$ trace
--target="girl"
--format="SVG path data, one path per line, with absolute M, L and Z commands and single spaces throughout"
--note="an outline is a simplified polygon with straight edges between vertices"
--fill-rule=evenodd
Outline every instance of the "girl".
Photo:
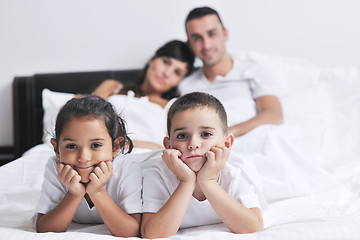
M 135 162 L 126 161 L 122 155 L 117 156 L 120 151 L 124 154 L 124 149 L 128 148 L 129 153 L 132 149 L 132 141 L 127 135 L 124 122 L 116 113 L 111 104 L 95 95 L 81 98 L 75 98 L 68 101 L 61 109 L 56 119 L 55 136 L 51 140 L 56 156 L 50 159 L 46 167 L 43 187 L 38 207 L 38 215 L 36 223 L 37 232 L 65 232 L 73 220 L 79 223 L 104 223 L 113 235 L 122 237 L 139 236 L 139 229 L 140 215 L 142 210 L 141 189 L 141 170 Z

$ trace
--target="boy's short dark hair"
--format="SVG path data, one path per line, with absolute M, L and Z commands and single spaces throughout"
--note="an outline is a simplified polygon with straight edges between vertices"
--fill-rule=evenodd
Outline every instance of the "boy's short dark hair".
M 207 6 L 203 7 L 195 8 L 194 9 L 190 11 L 186 18 L 185 23 L 185 28 L 187 32 L 186 24 L 191 20 L 204 17 L 204 16 L 213 14 L 217 16 L 224 30 L 225 28 L 219 15 L 217 11 L 209 7 L 205 7 Z
M 193 92 L 184 95 L 179 98 L 173 103 L 168 112 L 167 121 L 167 128 L 168 134 L 170 137 L 171 130 L 172 120 L 174 116 L 177 112 L 182 112 L 191 109 L 202 107 L 207 107 L 214 110 L 218 114 L 221 126 L 224 133 L 227 133 L 228 129 L 227 120 L 227 115 L 224 107 L 218 99 L 211 95 L 206 93 L 200 92 Z

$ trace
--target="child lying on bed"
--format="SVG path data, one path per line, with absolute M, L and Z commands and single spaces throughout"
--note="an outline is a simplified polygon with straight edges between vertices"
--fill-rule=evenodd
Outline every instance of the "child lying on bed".
M 126 132 L 124 122 L 115 112 L 111 104 L 96 96 L 70 99 L 60 111 L 56 119 L 55 136 L 51 141 L 56 155 L 50 159 L 46 166 L 43 187 L 38 207 L 38 215 L 36 223 L 37 232 L 65 232 L 73 220 L 79 223 L 104 223 L 112 234 L 116 236 L 127 237 L 139 235 L 139 226 L 142 209 L 141 191 L 142 187 L 141 180 L 141 170 L 135 162 L 125 161 L 123 156 L 118 154 L 120 150 L 124 152 L 125 146 L 129 148 L 128 153 L 132 148 L 132 143 Z
M 215 98 L 208 94 L 196 92 L 181 96 L 170 108 L 167 121 L 168 135 L 164 140 L 163 160 L 146 170 L 144 174 L 143 189 L 143 216 L 141 230 L 142 236 L 146 238 L 159 238 L 175 235 L 179 228 L 211 224 L 223 222 L 233 233 L 249 233 L 263 230 L 263 222 L 261 212 L 261 195 L 249 176 L 240 165 L 241 160 L 238 161 L 238 167 L 227 162 L 228 158 L 237 158 L 230 152 L 234 139 L 233 135 L 227 133 L 227 116 L 222 104 Z

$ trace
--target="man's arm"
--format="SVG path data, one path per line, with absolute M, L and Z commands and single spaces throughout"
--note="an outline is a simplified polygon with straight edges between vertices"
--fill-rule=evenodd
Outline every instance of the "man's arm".
M 241 123 L 229 127 L 229 133 L 231 133 L 236 137 L 242 136 L 255 128 L 260 125 L 265 124 L 281 124 L 283 120 L 282 108 L 278 97 L 271 95 L 263 96 L 255 99 L 257 110 L 257 115 L 253 118 Z

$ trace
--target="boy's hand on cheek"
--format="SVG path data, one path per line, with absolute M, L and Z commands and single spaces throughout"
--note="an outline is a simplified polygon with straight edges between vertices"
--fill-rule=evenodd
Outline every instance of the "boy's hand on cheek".
M 89 195 L 104 191 L 106 191 L 106 185 L 109 181 L 112 175 L 113 171 L 113 165 L 111 161 L 103 161 L 98 164 L 93 171 L 89 176 L 90 181 L 87 185 L 86 187 L 86 191 Z
M 165 163 L 172 172 L 178 177 L 180 181 L 187 181 L 187 182 L 196 180 L 196 175 L 180 158 L 182 154 L 179 150 L 175 149 L 165 149 L 163 152 L 162 158 Z
M 75 196 L 81 196 L 81 197 L 85 195 L 85 186 L 80 182 L 81 180 L 81 176 L 69 165 L 61 163 L 58 163 L 57 166 L 58 177 L 61 182 L 68 188 L 69 193 Z
M 209 151 L 205 153 L 207 160 L 204 165 L 198 173 L 197 176 L 197 182 L 216 181 L 217 183 L 220 172 L 223 168 L 228 158 L 231 150 L 226 147 L 213 146 Z

